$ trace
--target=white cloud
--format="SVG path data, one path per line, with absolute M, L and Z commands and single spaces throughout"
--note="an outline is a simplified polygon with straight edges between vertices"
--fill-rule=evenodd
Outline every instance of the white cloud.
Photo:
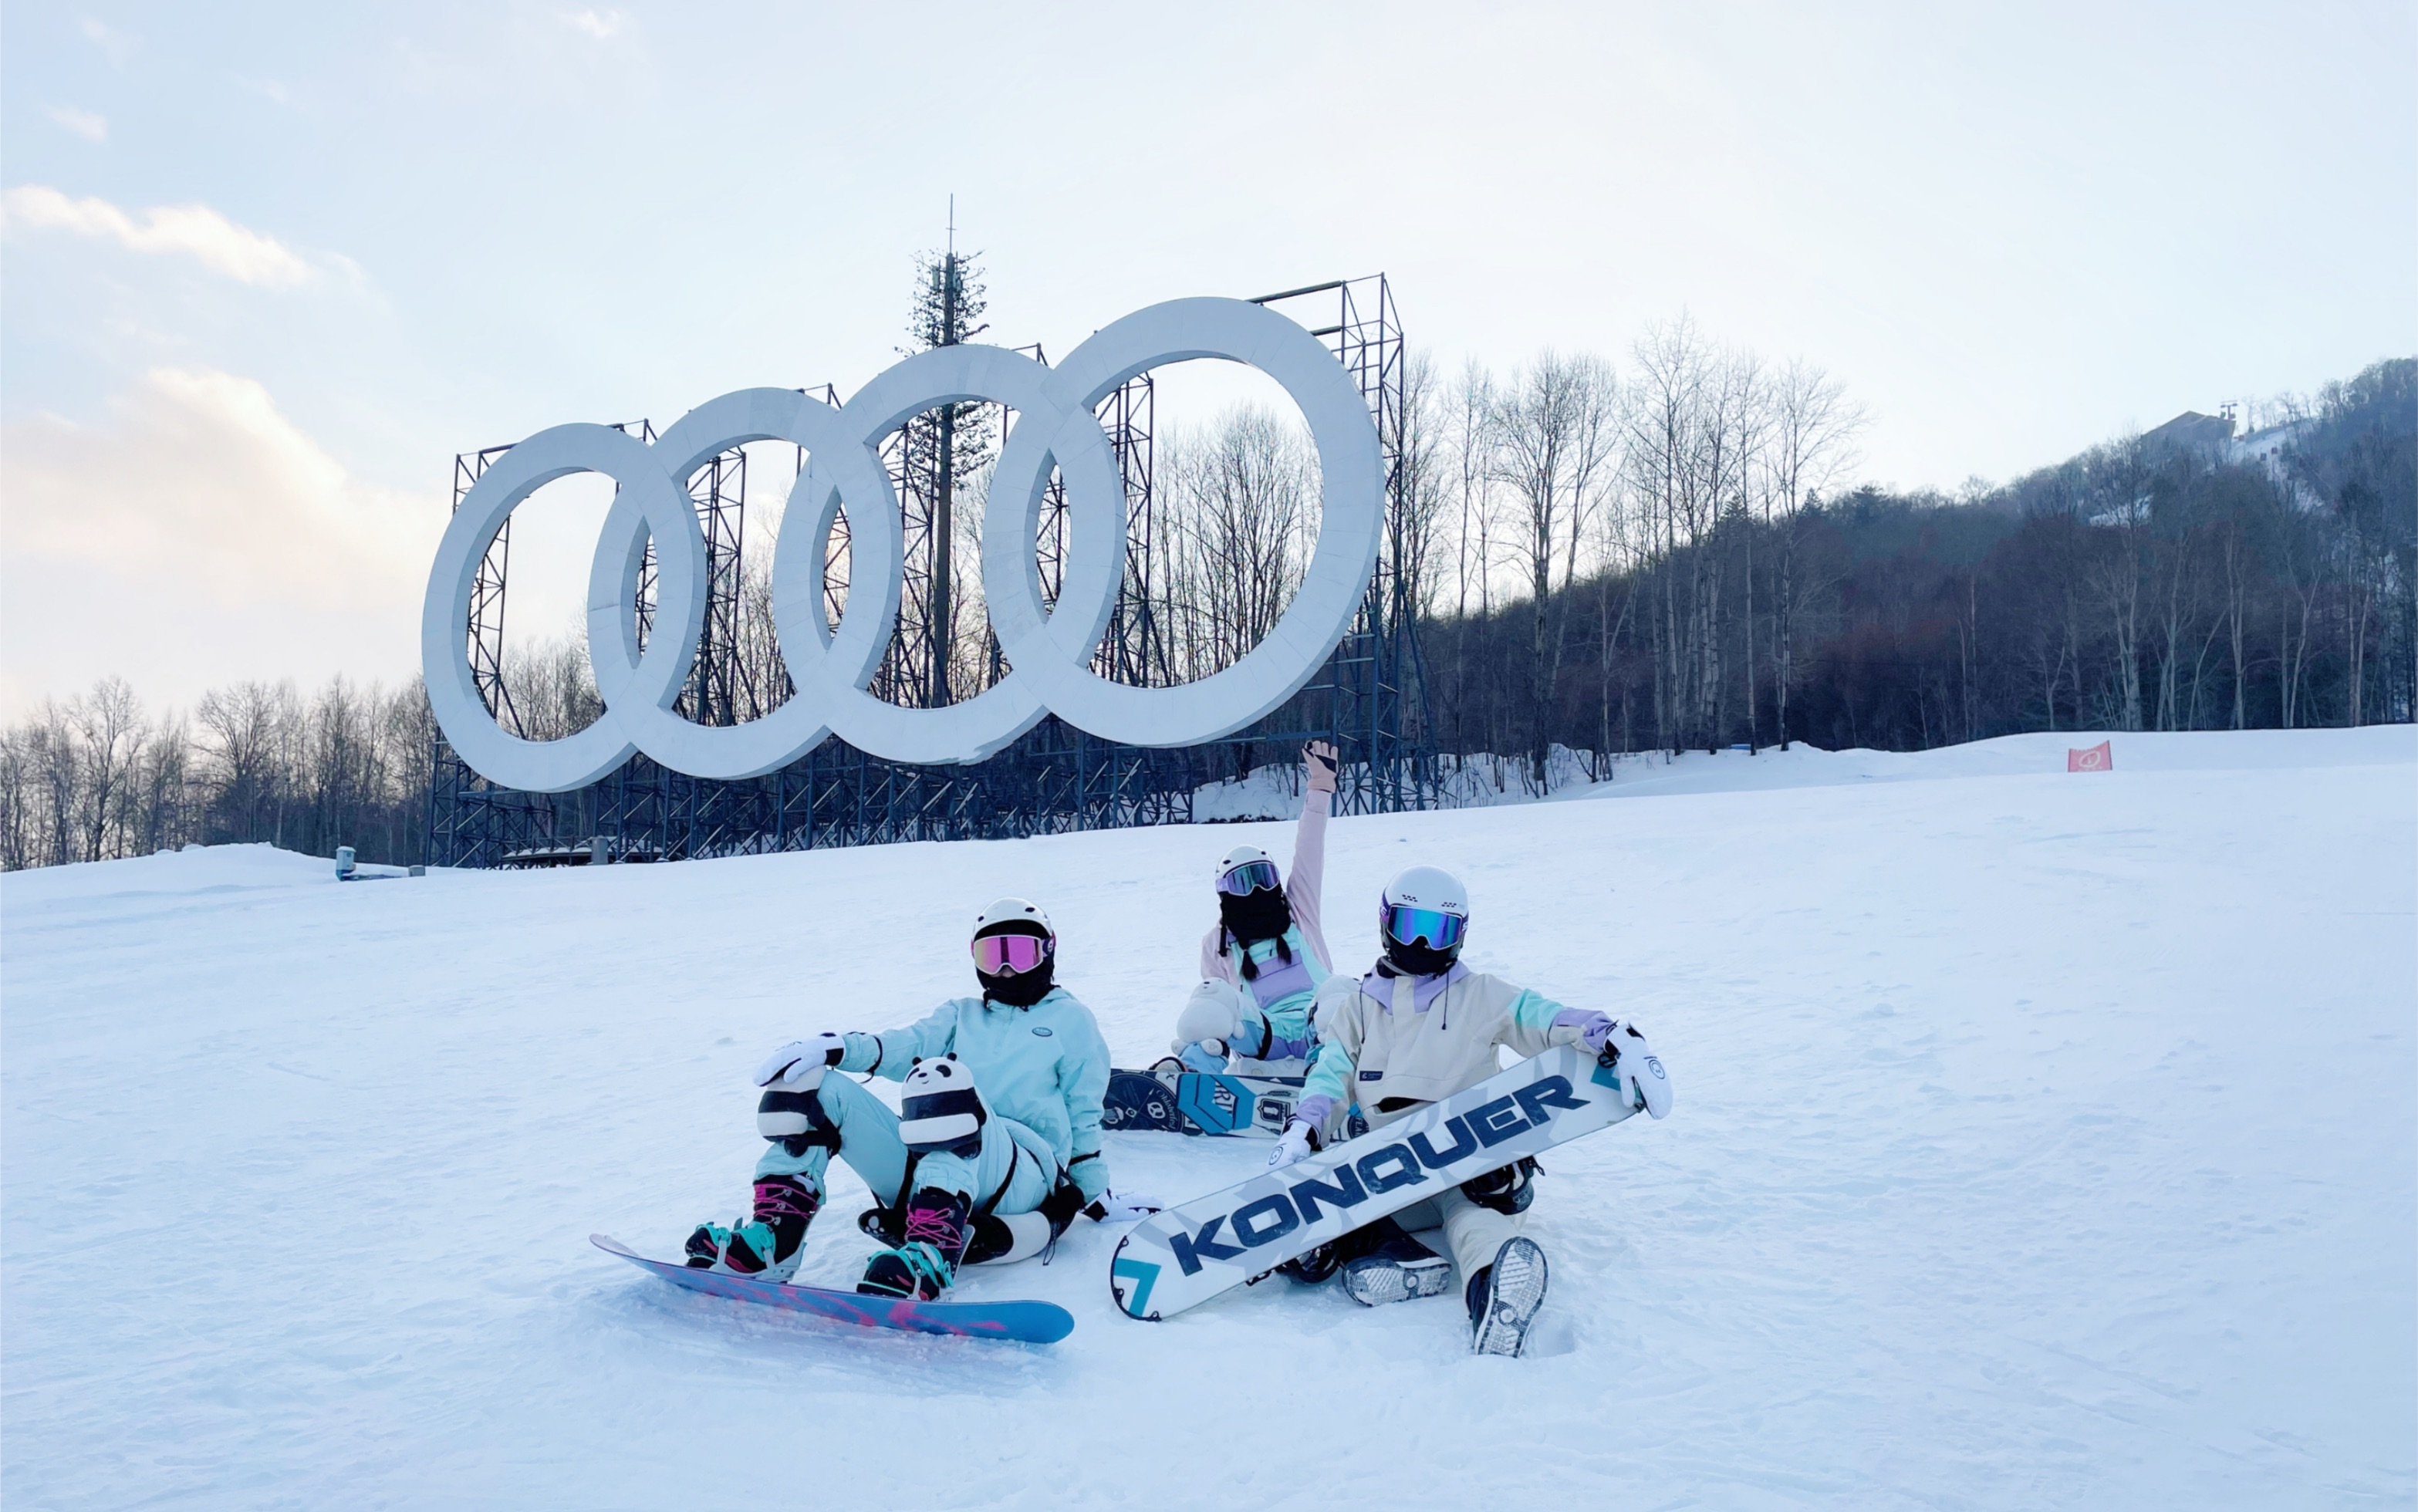
M 89 15 L 80 18 L 80 29 L 85 38 L 102 50 L 114 65 L 122 65 L 139 39 L 132 34 L 110 25 Z
M 447 509 L 441 495 L 404 493 L 362 482 L 285 418 L 259 382 L 220 372 L 156 369 L 114 402 L 109 424 L 86 428 L 50 415 L 7 426 L 0 458 L 0 703 L 12 714 L 41 696 L 74 692 L 102 675 L 125 675 L 150 700 L 188 705 L 207 688 L 247 678 L 407 677 L 415 666 L 418 606 Z
M 620 34 L 628 25 L 629 16 L 618 10 L 596 11 L 592 8 L 564 14 L 563 21 L 574 28 L 601 40 L 608 40 Z
M 156 207 L 144 212 L 142 221 L 98 196 L 76 200 L 49 186 L 30 185 L 10 189 L 0 199 L 8 222 L 112 239 L 135 252 L 191 255 L 214 271 L 247 283 L 269 285 L 305 283 L 318 276 L 312 265 L 274 238 L 237 224 L 205 205 Z
M 252 78 L 238 75 L 234 80 L 239 86 L 252 90 L 280 106 L 292 107 L 294 103 L 292 92 L 286 84 L 280 81 Z
M 46 112 L 53 121 L 71 132 L 94 143 L 105 143 L 110 132 L 107 118 L 98 114 L 63 106 L 52 106 Z

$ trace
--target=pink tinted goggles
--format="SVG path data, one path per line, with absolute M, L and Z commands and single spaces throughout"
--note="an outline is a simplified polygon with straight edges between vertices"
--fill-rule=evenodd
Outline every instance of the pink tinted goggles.
M 978 970 L 991 976 L 1020 974 L 1033 970 L 1054 954 L 1054 939 L 1013 933 L 987 936 L 976 939 L 972 943 L 972 955 Z

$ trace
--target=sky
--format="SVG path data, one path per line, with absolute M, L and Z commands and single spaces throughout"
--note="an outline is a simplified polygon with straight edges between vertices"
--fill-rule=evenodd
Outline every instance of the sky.
M 1507 370 L 1551 347 L 1622 359 L 1643 330 L 1684 314 L 1719 342 L 1826 367 L 1870 413 L 1856 476 L 1907 488 L 2007 478 L 2182 411 L 2316 386 L 2418 347 L 2418 8 L 2408 5 L 1823 5 L 960 7 L 455 4 L 0 7 L 0 716 L 121 675 L 155 708 L 243 679 L 406 679 L 455 453 L 572 420 L 669 420 L 723 391 L 757 385 L 858 387 L 896 358 L 915 257 L 956 227 L 989 276 L 991 339 L 1064 351 L 1099 326 L 1156 300 L 1387 273 L 1409 337 L 1451 372 L 1472 359 Z M 604 496 L 559 483 L 529 504 L 514 536 L 514 634 L 555 630 L 584 576 Z

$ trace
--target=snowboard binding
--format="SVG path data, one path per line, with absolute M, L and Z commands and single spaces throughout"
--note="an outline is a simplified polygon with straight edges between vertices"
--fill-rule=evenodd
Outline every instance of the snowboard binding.
M 757 1180 L 751 1218 L 730 1229 L 712 1222 L 698 1225 L 683 1245 L 686 1266 L 775 1282 L 788 1282 L 802 1260 L 804 1236 L 822 1201 L 820 1191 L 799 1176 L 776 1175 Z

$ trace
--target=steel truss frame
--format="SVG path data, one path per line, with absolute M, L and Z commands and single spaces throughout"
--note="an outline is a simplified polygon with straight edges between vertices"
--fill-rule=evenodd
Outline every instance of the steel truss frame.
M 906 841 L 1015 837 L 1122 826 L 1191 822 L 1196 789 L 1273 762 L 1290 766 L 1304 741 L 1330 740 L 1344 755 L 1337 811 L 1371 814 L 1433 806 L 1438 796 L 1411 583 L 1400 567 L 1408 545 L 1406 345 L 1386 280 L 1383 274 L 1283 291 L 1253 302 L 1322 313 L 1304 324 L 1334 349 L 1370 403 L 1385 461 L 1386 533 L 1370 589 L 1354 623 L 1317 675 L 1277 712 L 1233 737 L 1187 749 L 1155 750 L 1107 742 L 1050 718 L 995 757 L 975 766 L 917 767 L 880 760 L 832 740 L 784 770 L 760 778 L 721 783 L 669 771 L 641 755 L 587 790 L 552 796 L 497 788 L 470 771 L 438 735 L 429 811 L 428 859 L 436 864 L 483 866 L 617 860 L 666 860 Z M 1126 579 L 1094 666 L 1104 676 L 1145 687 L 1172 683 L 1161 607 L 1153 601 L 1154 554 L 1164 546 L 1154 477 L 1155 388 L 1145 373 L 1103 402 L 1100 417 L 1114 444 L 1129 500 Z M 706 725 L 736 724 L 783 701 L 788 687 L 753 689 L 737 654 L 745 458 L 737 451 L 712 460 L 691 482 L 710 550 L 708 625 L 681 712 Z M 501 679 L 502 608 L 509 538 L 500 530 L 481 575 L 467 642 L 491 710 L 518 730 Z M 914 704 L 930 685 L 921 627 L 903 624 L 886 666 L 906 661 L 891 696 Z M 1054 486 L 1037 545 L 1046 598 L 1053 598 L 1064 528 L 1063 497 Z M 835 621 L 845 595 L 845 513 L 826 558 L 826 610 Z M 504 447 L 457 457 L 455 504 L 482 469 Z M 636 614 L 650 628 L 652 581 L 643 578 Z M 986 683 L 1002 673 L 993 642 Z M 901 499 L 911 515 L 926 501 Z

